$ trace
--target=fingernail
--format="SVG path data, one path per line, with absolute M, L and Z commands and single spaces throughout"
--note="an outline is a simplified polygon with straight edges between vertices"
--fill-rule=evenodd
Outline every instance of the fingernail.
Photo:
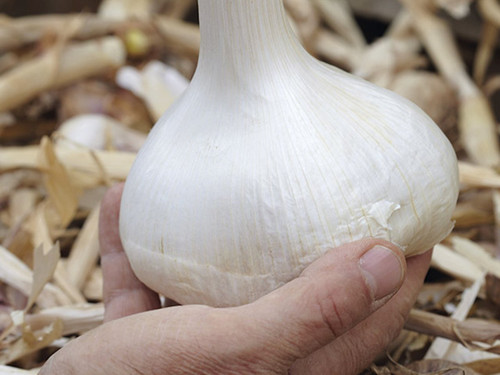
M 403 276 L 403 266 L 395 253 L 389 249 L 382 246 L 377 245 L 362 256 L 360 260 L 360 266 L 363 272 L 368 285 L 371 289 L 372 295 L 375 301 L 380 299 L 393 293 L 397 290 L 402 282 Z

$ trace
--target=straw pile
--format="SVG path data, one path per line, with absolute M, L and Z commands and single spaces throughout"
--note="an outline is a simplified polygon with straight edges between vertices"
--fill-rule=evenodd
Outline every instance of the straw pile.
M 106 188 L 126 177 L 134 157 L 153 123 L 184 89 L 195 69 L 199 44 L 198 25 L 185 21 L 195 13 L 194 0 L 126 1 L 104 0 L 97 14 L 80 14 L 37 16 L 14 19 L 0 17 L 0 374 L 34 373 L 53 352 L 73 338 L 101 324 L 103 315 L 102 287 L 97 230 L 99 202 Z M 460 158 L 461 197 L 455 213 L 456 227 L 452 234 L 434 249 L 432 269 L 403 333 L 365 374 L 500 374 L 500 173 L 500 155 L 496 125 L 490 99 L 500 87 L 500 77 L 488 72 L 500 29 L 500 3 L 496 0 L 475 1 L 484 28 L 473 65 L 467 65 L 461 57 L 457 42 L 444 15 L 463 17 L 468 13 L 471 0 L 401 0 L 402 8 L 381 39 L 368 43 L 346 0 L 286 0 L 286 5 L 292 23 L 308 51 L 320 58 L 410 98 L 428 112 L 451 139 Z

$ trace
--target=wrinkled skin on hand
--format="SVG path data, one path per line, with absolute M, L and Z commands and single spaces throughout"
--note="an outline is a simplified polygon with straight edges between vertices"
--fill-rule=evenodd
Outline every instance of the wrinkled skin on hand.
M 160 309 L 159 297 L 146 287 L 134 276 L 120 242 L 118 230 L 119 205 L 123 186 L 119 185 L 109 190 L 102 203 L 100 227 L 102 266 L 104 276 L 105 324 L 71 342 L 53 356 L 41 370 L 40 375 L 103 374 L 107 375 L 200 374 L 294 374 L 357 374 L 371 362 L 399 333 L 420 289 L 430 261 L 430 252 L 407 259 L 396 246 L 381 240 L 367 239 L 333 249 L 308 267 L 298 278 L 251 304 L 233 308 L 213 308 L 205 306 L 177 306 Z M 379 252 L 369 252 L 376 247 Z

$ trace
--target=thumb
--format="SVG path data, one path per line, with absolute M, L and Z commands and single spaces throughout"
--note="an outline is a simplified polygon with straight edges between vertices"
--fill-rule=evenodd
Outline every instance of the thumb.
M 270 357 L 263 358 L 266 363 L 289 365 L 299 358 L 305 357 L 334 340 L 363 320 L 389 300 L 401 286 L 406 272 L 406 262 L 402 251 L 392 244 L 381 240 L 368 239 L 334 248 L 312 264 L 296 279 L 266 296 L 251 304 L 241 307 L 248 310 L 242 315 L 247 317 L 246 325 L 253 327 L 255 337 L 264 338 L 265 346 L 270 349 L 261 355 Z M 251 325 L 247 318 L 251 317 Z

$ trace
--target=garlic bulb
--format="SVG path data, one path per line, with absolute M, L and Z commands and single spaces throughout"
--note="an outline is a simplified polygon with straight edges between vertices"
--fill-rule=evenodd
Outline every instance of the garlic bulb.
M 146 135 L 138 131 L 129 128 L 113 118 L 102 114 L 84 114 L 72 117 L 60 125 L 58 132 L 60 136 L 57 140 L 57 144 L 70 148 L 75 148 L 84 147 L 95 150 L 105 150 L 111 148 L 123 151 L 137 152 L 141 147 L 145 141 Z
M 173 104 L 153 129 L 137 158 L 126 183 L 121 206 L 120 231 L 123 243 L 135 273 L 147 285 L 181 304 L 200 303 L 218 306 L 240 305 L 256 299 L 295 277 L 310 263 L 332 247 L 369 236 L 386 239 L 399 245 L 410 255 L 427 250 L 446 236 L 452 228 L 451 216 L 458 196 L 457 161 L 451 145 L 433 121 L 413 104 L 397 95 L 316 60 L 303 49 L 288 25 L 281 0 L 199 0 L 202 43 L 197 71 L 189 87 L 177 102 Z

